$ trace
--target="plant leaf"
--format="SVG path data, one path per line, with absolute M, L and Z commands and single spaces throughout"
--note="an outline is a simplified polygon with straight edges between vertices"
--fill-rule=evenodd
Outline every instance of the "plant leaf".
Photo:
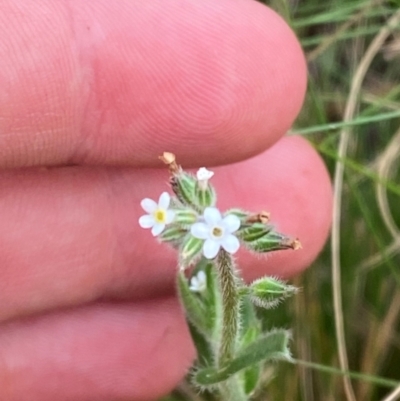
M 219 369 L 210 367 L 198 370 L 193 378 L 196 383 L 201 386 L 213 385 L 228 379 L 234 374 L 242 370 L 261 362 L 266 362 L 272 360 L 291 360 L 290 352 L 288 348 L 288 344 L 290 337 L 290 332 L 282 329 L 277 329 L 265 334 L 240 352 L 237 357 L 227 363 Z
M 190 290 L 187 280 L 183 272 L 178 272 L 178 281 L 177 286 L 179 295 L 181 302 L 184 307 L 187 319 L 195 326 L 198 331 L 208 337 L 212 334 L 208 323 L 206 317 L 206 313 L 205 309 L 197 295 Z

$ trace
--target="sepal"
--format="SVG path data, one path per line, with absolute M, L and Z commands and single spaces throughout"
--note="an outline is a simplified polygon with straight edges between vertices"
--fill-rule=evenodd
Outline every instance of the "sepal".
M 266 235 L 273 230 L 273 226 L 262 223 L 257 222 L 250 225 L 248 224 L 242 225 L 238 231 L 237 230 L 237 235 L 239 239 L 246 243 L 250 243 L 255 241 Z
M 196 205 L 194 193 L 194 189 L 196 184 L 196 180 L 194 176 L 183 171 L 179 171 L 179 172 L 173 175 L 170 180 L 171 186 L 175 194 L 179 200 L 183 205 L 194 207 Z
M 186 226 L 190 226 L 195 223 L 198 219 L 199 217 L 196 211 L 190 208 L 179 208 L 174 210 L 175 213 L 174 222 L 175 223 L 179 225 Z
M 180 259 L 180 264 L 183 269 L 195 263 L 201 257 L 202 249 L 204 241 L 201 239 L 195 237 L 190 234 L 188 234 L 183 241 L 182 246 L 179 253 Z
M 273 252 L 271 251 L 291 249 L 296 250 L 301 248 L 300 242 L 296 239 L 294 239 L 278 232 L 271 228 L 266 234 L 255 240 L 250 242 L 244 242 L 245 246 L 249 249 L 256 252 L 260 253 Z
M 164 230 L 158 237 L 158 239 L 162 242 L 172 243 L 172 245 L 177 244 L 179 244 L 183 238 L 187 235 L 187 230 L 181 227 L 174 224 L 174 225 L 167 226 Z
M 207 207 L 214 207 L 216 203 L 216 193 L 213 187 L 207 183 L 206 186 L 192 175 L 182 171 L 180 171 L 171 177 L 171 185 L 173 190 L 180 202 L 184 205 L 189 206 L 200 212 L 204 210 Z
M 227 210 L 224 214 L 224 216 L 231 214 L 236 215 L 241 221 L 241 223 L 245 223 L 248 218 L 253 214 L 251 213 L 238 208 L 234 208 Z
M 195 197 L 195 201 L 196 203 L 202 210 L 207 207 L 214 207 L 216 203 L 216 195 L 215 191 L 212 186 L 210 186 L 207 182 L 207 186 L 205 188 L 197 181 L 195 185 L 194 195 Z

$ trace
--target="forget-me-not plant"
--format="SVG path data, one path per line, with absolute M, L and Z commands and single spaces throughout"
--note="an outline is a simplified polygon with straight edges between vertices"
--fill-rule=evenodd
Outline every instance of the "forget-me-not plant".
M 176 249 L 178 254 L 177 288 L 191 331 L 198 355 L 190 380 L 196 388 L 212 393 L 217 399 L 228 401 L 247 401 L 264 385 L 261 373 L 262 365 L 272 360 L 291 360 L 288 344 L 290 337 L 290 332 L 281 328 L 264 333 L 255 312 L 255 307 L 272 308 L 296 292 L 296 288 L 275 277 L 262 277 L 249 284 L 244 282 L 234 261 L 233 256 L 241 246 L 253 252 L 260 253 L 289 249 L 295 250 L 300 248 L 300 242 L 276 231 L 269 221 L 270 215 L 266 212 L 252 213 L 235 208 L 222 212 L 216 206 L 216 192 L 209 182 L 215 173 L 202 166 L 195 176 L 186 172 L 176 162 L 174 153 L 164 152 L 160 159 L 169 167 L 172 196 L 164 191 L 157 202 L 148 198 L 142 199 L 141 206 L 146 214 L 139 218 L 140 227 L 151 230 L 152 235 Z

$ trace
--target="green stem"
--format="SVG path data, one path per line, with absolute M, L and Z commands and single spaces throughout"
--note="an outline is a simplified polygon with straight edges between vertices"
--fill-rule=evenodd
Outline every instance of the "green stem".
M 219 367 L 232 360 L 235 356 L 236 343 L 239 327 L 239 298 L 237 280 L 235 273 L 234 264 L 231 255 L 225 251 L 221 249 L 216 260 L 218 278 L 222 299 L 222 326 L 221 335 L 219 341 L 219 345 L 217 362 Z M 242 386 L 237 376 L 234 375 L 218 385 L 223 401 L 246 401 L 247 399 Z
M 223 321 L 222 330 L 218 355 L 218 364 L 220 367 L 234 357 L 235 352 L 235 348 L 238 331 L 239 299 L 235 274 L 234 267 L 231 255 L 225 251 L 221 249 L 216 260 L 219 283 L 221 290 L 222 297 Z

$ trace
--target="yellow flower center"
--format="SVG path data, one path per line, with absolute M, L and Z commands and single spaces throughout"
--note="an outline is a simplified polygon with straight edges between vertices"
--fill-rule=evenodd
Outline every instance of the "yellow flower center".
M 212 235 L 216 237 L 221 237 L 223 233 L 223 230 L 222 229 L 218 227 L 214 227 L 212 230 Z
M 154 213 L 153 215 L 156 222 L 159 223 L 165 223 L 166 218 L 166 214 L 165 210 L 159 209 L 157 209 Z

